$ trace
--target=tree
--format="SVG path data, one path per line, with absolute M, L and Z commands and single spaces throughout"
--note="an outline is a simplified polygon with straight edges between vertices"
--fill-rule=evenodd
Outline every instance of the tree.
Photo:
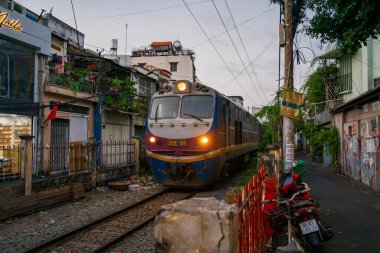
M 280 109 L 278 105 L 278 100 L 282 93 L 280 91 L 276 96 L 274 100 L 272 105 L 269 105 L 263 106 L 259 112 L 255 114 L 255 118 L 260 119 L 262 120 L 263 133 L 262 146 L 265 146 L 269 144 L 279 142 L 279 138 L 282 136 L 278 136 L 279 131 L 280 133 L 279 128 L 282 124 L 280 112 Z
M 380 1 L 376 0 L 293 0 L 293 37 L 295 36 L 298 25 L 303 24 L 302 30 L 308 35 L 314 38 L 320 39 L 322 43 L 339 41 L 339 49 L 342 53 L 353 54 L 363 45 L 367 44 L 367 39 L 371 37 L 376 39 L 380 31 Z M 270 0 L 271 3 L 280 4 L 283 10 L 284 0 Z
M 344 53 L 353 54 L 361 47 L 361 43 L 366 44 L 366 40 L 370 37 L 376 38 L 380 31 L 380 1 L 376 0 L 307 0 L 308 2 L 307 6 L 314 14 L 309 20 L 305 28 L 307 34 L 314 38 L 321 39 L 322 42 L 332 42 L 338 40 L 340 44 L 340 50 Z
M 106 105 L 114 109 L 119 110 L 131 112 L 137 112 L 141 103 L 140 99 L 135 96 L 136 89 L 134 86 L 136 83 L 129 78 L 127 78 L 124 80 L 120 80 L 116 78 L 114 79 L 103 77 L 102 80 L 103 85 L 107 87 L 111 92 L 115 92 L 115 95 L 105 95 L 104 100 Z
M 293 13 L 292 32 L 293 38 L 294 38 L 297 32 L 297 29 L 298 25 L 304 23 L 307 19 L 306 15 L 307 1 L 309 0 L 293 0 L 293 4 L 292 15 Z M 270 0 L 271 3 L 280 5 L 282 10 L 284 10 L 284 0 Z
M 336 83 L 338 79 L 338 68 L 334 65 L 322 65 L 317 68 L 317 70 L 310 75 L 306 81 L 302 88 L 306 95 L 304 97 L 304 101 L 307 101 L 305 109 L 309 116 L 314 115 L 314 113 L 319 113 L 324 110 L 324 104 L 320 103 L 329 100 L 326 97 L 326 88 L 329 83 Z M 321 106 L 316 106 L 315 104 L 319 104 Z

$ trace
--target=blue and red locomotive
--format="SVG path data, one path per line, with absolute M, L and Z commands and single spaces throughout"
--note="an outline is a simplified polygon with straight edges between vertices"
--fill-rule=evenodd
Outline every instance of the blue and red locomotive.
M 233 162 L 241 159 L 247 162 L 251 154 L 257 149 L 260 136 L 260 129 L 259 122 L 246 110 L 222 94 L 211 88 L 198 83 L 192 83 L 188 81 L 175 81 L 164 85 L 152 97 L 147 115 L 145 139 L 146 143 L 146 150 L 150 167 L 161 185 L 180 187 L 197 187 L 210 185 L 222 176 L 227 176 L 232 167 Z

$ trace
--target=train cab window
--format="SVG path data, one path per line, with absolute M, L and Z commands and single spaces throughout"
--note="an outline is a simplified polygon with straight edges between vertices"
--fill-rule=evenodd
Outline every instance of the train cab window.
M 207 118 L 211 118 L 212 116 L 213 106 L 213 97 L 211 96 L 185 96 L 182 98 L 181 117 L 185 118 L 190 117 Z
M 153 99 L 151 109 L 150 115 L 150 119 L 155 119 L 172 118 L 176 118 L 178 114 L 179 103 L 180 101 L 180 97 L 174 96 L 170 97 L 165 97 L 157 98 Z

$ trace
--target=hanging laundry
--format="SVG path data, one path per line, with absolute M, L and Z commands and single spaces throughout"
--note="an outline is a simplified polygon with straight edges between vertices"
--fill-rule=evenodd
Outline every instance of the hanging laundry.
M 63 56 L 59 56 L 61 57 L 61 61 L 58 63 L 56 63 L 55 68 L 55 72 L 60 74 L 64 73 L 64 71 L 65 57 Z

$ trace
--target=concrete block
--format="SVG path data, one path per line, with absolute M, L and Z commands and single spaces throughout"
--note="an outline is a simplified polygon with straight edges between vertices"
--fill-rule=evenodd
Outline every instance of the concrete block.
M 193 198 L 164 206 L 155 220 L 154 230 L 154 234 L 156 253 L 236 253 L 239 251 L 238 242 L 239 220 L 238 215 L 238 208 L 235 204 L 229 205 L 223 201 L 216 200 L 215 198 Z

